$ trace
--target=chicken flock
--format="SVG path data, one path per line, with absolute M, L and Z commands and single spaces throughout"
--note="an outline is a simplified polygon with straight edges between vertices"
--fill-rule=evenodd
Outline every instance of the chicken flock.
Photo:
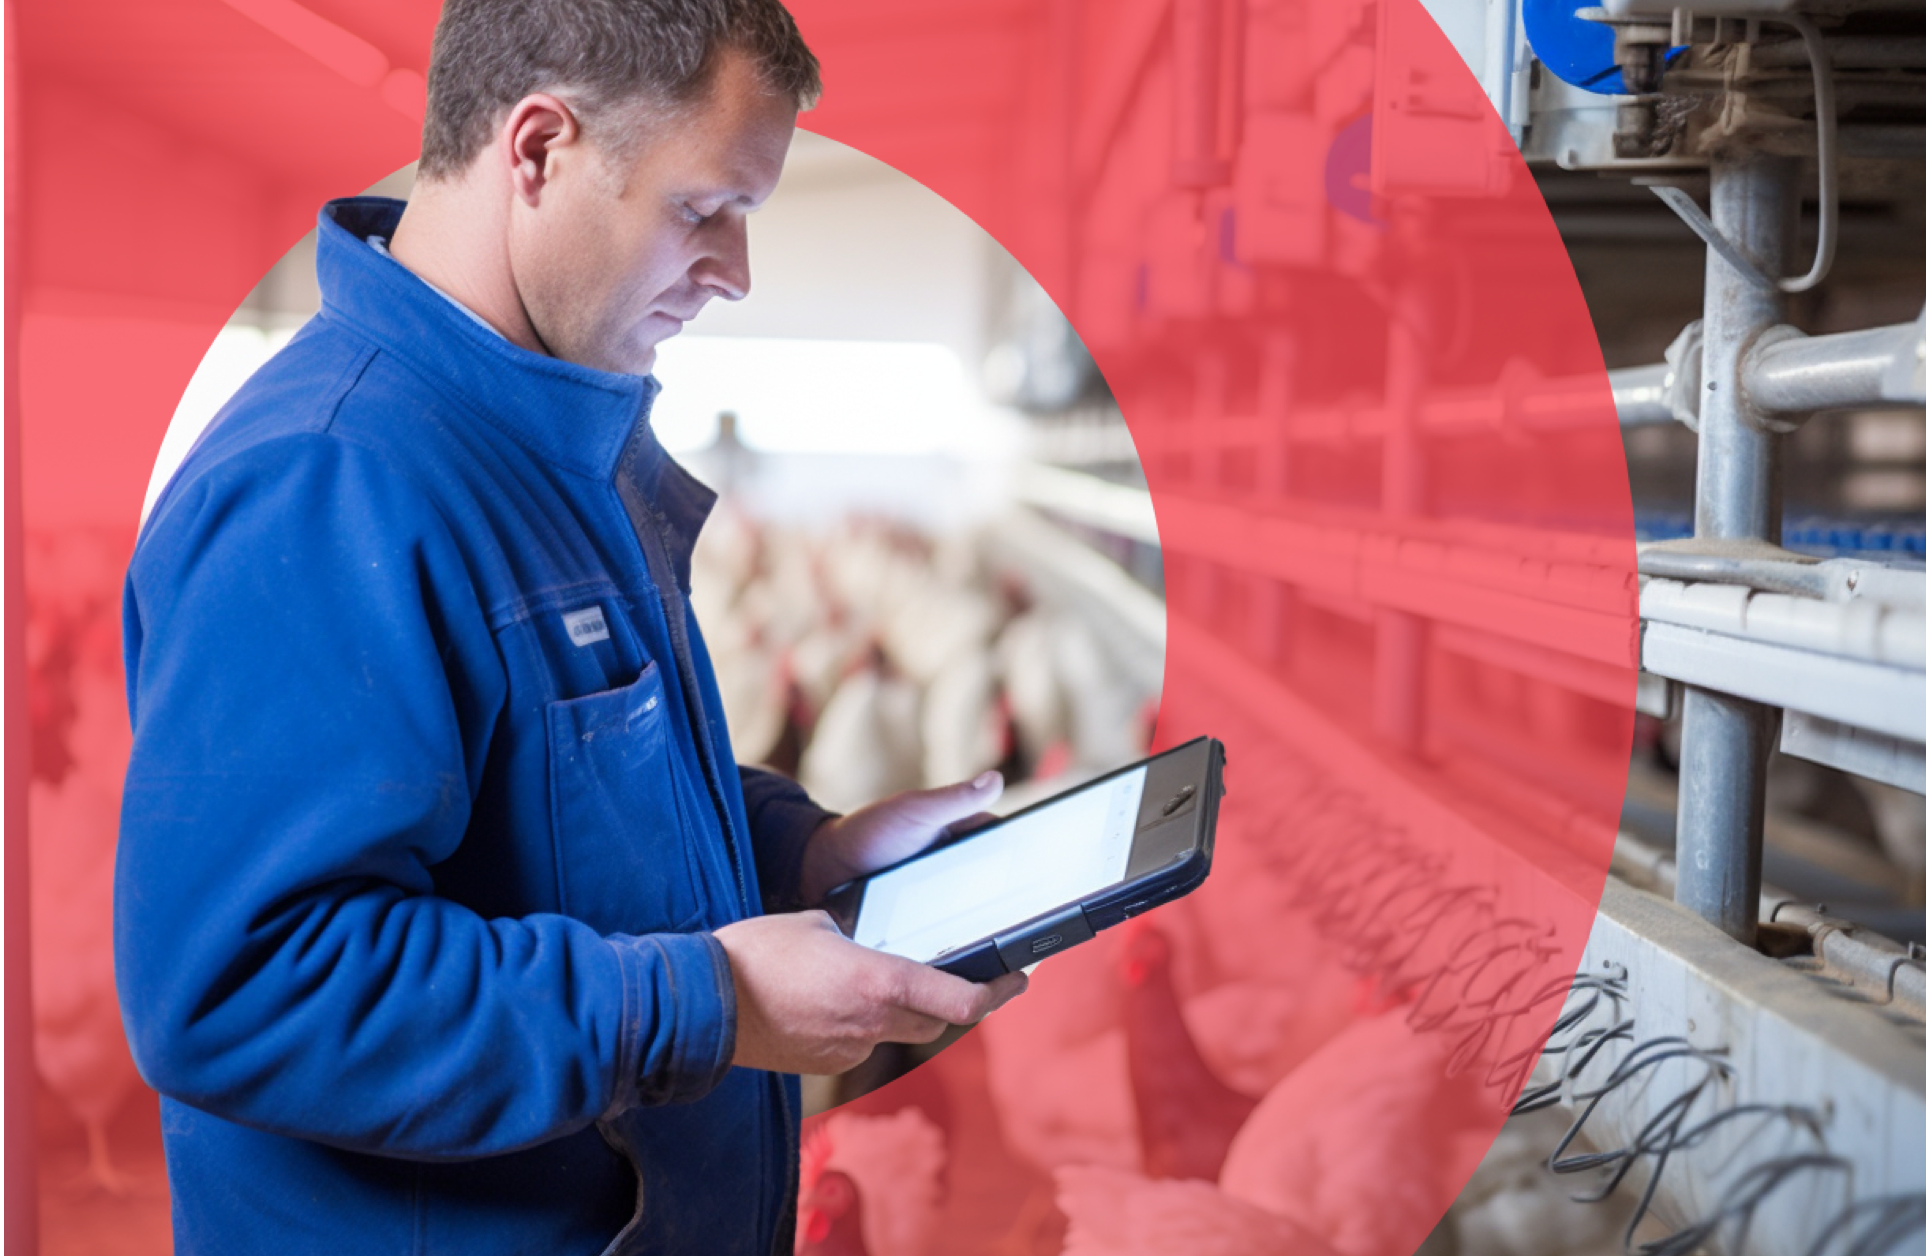
M 87 1169 L 71 1188 L 126 1193 L 135 1183 L 115 1164 L 110 1135 L 116 1119 L 142 1086 L 124 1036 L 114 985 L 111 928 L 113 866 L 122 784 L 131 745 L 120 651 L 118 586 L 132 538 L 113 531 L 77 530 L 29 535 L 27 546 L 27 644 L 32 745 L 28 813 L 35 1065 L 52 1110 L 42 1126 L 78 1122 L 86 1142 Z
M 1557 1131 L 1513 1120 L 1490 1145 L 1491 1127 L 1452 1109 L 1472 1101 L 1436 1081 L 1442 1042 L 1412 1032 L 1403 1008 L 1381 1006 L 1293 909 L 1267 845 L 1283 839 L 1225 815 L 1208 912 L 1192 898 L 1135 921 L 1037 970 L 1032 990 L 978 1030 L 989 1117 L 1006 1152 L 1049 1181 L 1041 1245 L 1003 1249 L 1083 1256 L 1264 1256 L 1276 1252 L 1401 1256 L 1427 1230 L 1426 1256 L 1585 1256 L 1617 1246 L 1606 1212 L 1577 1205 L 1538 1166 Z M 1047 602 L 968 534 L 931 539 L 894 523 L 853 518 L 821 532 L 774 529 L 721 513 L 697 550 L 692 584 L 740 759 L 794 772 L 825 804 L 845 809 L 898 790 L 953 781 L 996 766 L 1012 781 L 1006 809 L 1142 754 L 1155 716 L 1155 695 L 1132 688 L 1089 625 Z M 76 534 L 39 542 L 30 554 L 29 623 L 36 753 L 31 819 L 37 1065 L 45 1086 L 86 1133 L 91 1186 L 124 1191 L 108 1132 L 140 1084 L 125 1046 L 114 996 L 109 921 L 114 834 L 128 742 L 114 600 L 122 538 Z M 813 1125 L 804 1152 L 796 1250 L 809 1256 L 940 1256 L 957 1250 L 946 1211 L 956 1191 L 958 1129 L 975 1094 L 959 1092 L 938 1061 Z M 1443 1122 L 1478 1127 L 1450 1157 L 1413 1131 Z M 1265 753 L 1240 731 L 1240 749 Z
M 977 1028 L 988 1084 L 973 1093 L 971 1077 L 942 1056 L 893 1086 L 814 1122 L 815 1153 L 804 1157 L 804 1224 L 798 1235 L 798 1256 L 940 1256 L 981 1251 L 1027 1256 L 1407 1256 L 1600 1256 L 1620 1250 L 1623 1209 L 1573 1202 L 1574 1183 L 1554 1179 L 1543 1164 L 1564 1126 L 1552 1113 L 1504 1121 L 1496 1091 L 1478 1083 L 1483 1069 L 1453 1071 L 1453 1036 L 1420 1030 L 1419 999 L 1387 993 L 1353 967 L 1301 906 L 1282 851 L 1294 838 L 1255 809 L 1224 811 L 1210 890 L 1131 921 L 1036 969 L 1030 991 Z M 959 1156 L 883 1154 L 921 1114 L 907 1089 L 887 1117 L 864 1105 L 912 1084 L 922 1096 L 946 1086 L 945 1110 L 986 1099 L 1005 1155 L 1030 1167 L 1056 1220 L 1020 1232 L 1026 1208 L 992 1246 L 959 1236 Z M 1293 754 L 1255 728 L 1222 731 L 1239 755 Z M 1274 776 L 1287 791 L 1312 789 L 1315 769 L 1300 763 Z M 873 1223 L 882 1207 L 922 1212 L 923 1222 Z M 927 1121 L 918 1137 L 942 1136 L 946 1122 Z
M 720 508 L 705 529 L 692 561 L 692 599 L 715 665 L 736 757 L 794 775 L 825 807 L 847 811 L 901 790 L 952 783 L 998 767 L 1011 787 L 1004 811 L 1143 754 L 1154 715 L 1154 693 L 1127 680 L 1086 621 L 1044 603 L 1021 575 L 996 565 L 979 534 L 964 530 L 932 538 L 899 522 L 853 515 L 819 531 L 763 526 L 740 512 Z

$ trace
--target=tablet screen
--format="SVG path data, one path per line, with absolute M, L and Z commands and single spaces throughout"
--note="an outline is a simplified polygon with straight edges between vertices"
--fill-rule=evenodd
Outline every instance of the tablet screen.
M 868 882 L 852 937 L 857 943 L 922 962 L 1078 900 L 1124 880 L 1148 769 L 1143 766 L 1029 811 L 990 830 L 876 876 Z

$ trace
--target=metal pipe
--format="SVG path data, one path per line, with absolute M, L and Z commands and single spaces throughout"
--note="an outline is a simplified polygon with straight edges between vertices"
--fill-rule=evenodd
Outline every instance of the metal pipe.
M 1296 400 L 1298 369 L 1298 336 L 1281 326 L 1270 329 L 1264 337 L 1259 379 L 1258 412 L 1264 440 L 1259 448 L 1256 487 L 1260 499 L 1269 506 L 1282 506 L 1289 495 L 1291 453 L 1288 430 Z M 1294 636 L 1294 589 L 1279 579 L 1259 578 L 1255 586 L 1251 632 L 1254 657 L 1276 667 L 1289 664 Z
M 1382 446 L 1380 501 L 1382 515 L 1391 526 L 1423 515 L 1427 494 L 1419 425 L 1422 396 L 1428 373 L 1426 292 L 1416 281 L 1406 284 L 1393 304 L 1389 321 L 1385 381 L 1386 429 Z M 1380 606 L 1374 613 L 1373 725 L 1380 736 L 1406 754 L 1419 755 L 1424 743 L 1427 636 L 1425 621 L 1405 611 Z
M 1755 937 L 1763 835 L 1764 782 L 1778 717 L 1774 708 L 1687 686 L 1683 704 L 1677 901 L 1728 934 L 1749 944 Z M 1778 435 L 1755 424 L 1739 387 L 1741 356 L 1753 337 L 1783 321 L 1785 298 L 1777 283 L 1762 287 L 1716 250 L 1707 250 L 1695 532 L 1701 538 L 1780 541 L 1784 476 Z M 1772 279 L 1782 274 L 1797 205 L 1797 160 L 1751 153 L 1715 160 L 1712 171 L 1712 223 L 1723 238 L 1745 252 L 1748 264 Z
M 1639 552 L 1638 569 L 1640 576 L 1686 582 L 1717 583 L 1739 585 L 1757 591 L 1820 599 L 1827 597 L 1831 587 L 1831 572 L 1820 563 L 1688 553 L 1651 546 Z
M 1698 462 L 1695 525 L 1697 535 L 1722 539 L 1779 540 L 1783 477 L 1776 435 L 1756 427 L 1745 405 L 1739 377 L 1740 355 L 1758 334 L 1783 322 L 1786 298 L 1776 287 L 1755 285 L 1714 250 L 1707 255 L 1700 402 L 1700 457 Z M 1713 221 L 1723 236 L 1745 250 L 1752 266 L 1771 277 L 1781 272 L 1792 233 L 1797 159 L 1754 154 L 1722 160 L 1713 167 Z
M 1683 690 L 1676 901 L 1736 939 L 1749 945 L 1756 939 L 1763 858 L 1763 818 L 1767 760 L 1777 740 L 1780 713 L 1776 708 L 1686 685 Z
M 1926 398 L 1910 396 L 1887 385 L 1896 361 L 1917 356 L 1926 339 L 1926 325 L 1911 323 L 1860 331 L 1813 337 L 1791 334 L 1758 342 L 1741 363 L 1740 379 L 1745 401 L 1765 412 L 1799 414 L 1833 409 L 1920 405 Z
M 1652 365 L 1612 370 L 1608 376 L 1621 427 L 1649 426 L 1673 422 L 1674 416 L 1668 397 L 1672 369 L 1666 362 Z
M 1772 19 L 1788 24 L 1798 31 L 1808 51 L 1813 77 L 1816 129 L 1816 160 L 1819 189 L 1818 233 L 1813 262 L 1802 277 L 1778 280 L 1781 288 L 1790 293 L 1808 292 L 1824 280 L 1831 268 L 1835 254 L 1839 212 L 1837 155 L 1834 151 L 1837 122 L 1831 62 L 1823 37 L 1811 19 L 1800 13 L 1772 14 Z
M 1842 155 L 1863 158 L 1908 159 L 1926 157 L 1926 126 L 1898 124 L 1866 124 L 1838 127 L 1838 138 Z M 1863 242 L 1869 223 L 1855 230 L 1855 239 Z
M 1200 190 L 1225 185 L 1230 179 L 1229 165 L 1220 156 L 1220 109 L 1222 93 L 1223 17 L 1222 0 L 1175 0 L 1172 48 L 1173 50 L 1175 130 L 1171 174 L 1174 187 Z
M 1875 68 L 1910 69 L 1926 63 L 1926 38 L 1901 36 L 1834 36 L 1827 39 L 1825 46 L 1834 69 L 1870 69 Z M 1811 64 L 1811 52 L 1804 40 L 1790 40 L 1783 43 L 1756 45 L 1751 52 L 1751 62 L 1754 68 L 1805 68 Z

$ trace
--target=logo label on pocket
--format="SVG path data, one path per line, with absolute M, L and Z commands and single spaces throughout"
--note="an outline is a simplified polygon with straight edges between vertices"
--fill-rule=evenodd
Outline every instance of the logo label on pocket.
M 586 647 L 598 642 L 609 641 L 610 633 L 601 607 L 597 605 L 562 614 L 562 619 L 570 639 L 577 647 Z

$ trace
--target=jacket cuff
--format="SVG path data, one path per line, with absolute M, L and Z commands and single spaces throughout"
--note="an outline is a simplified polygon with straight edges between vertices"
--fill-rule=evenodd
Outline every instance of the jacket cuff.
M 735 1051 L 737 1011 L 732 972 L 726 952 L 712 933 L 610 936 L 619 958 L 624 994 L 620 1049 L 609 1116 L 635 1106 L 689 1103 L 708 1095 L 729 1071 Z
M 765 912 L 796 911 L 811 905 L 802 902 L 801 889 L 803 858 L 807 844 L 822 823 L 841 814 L 820 807 L 792 780 L 762 769 L 744 768 L 742 774 L 751 835 Z

